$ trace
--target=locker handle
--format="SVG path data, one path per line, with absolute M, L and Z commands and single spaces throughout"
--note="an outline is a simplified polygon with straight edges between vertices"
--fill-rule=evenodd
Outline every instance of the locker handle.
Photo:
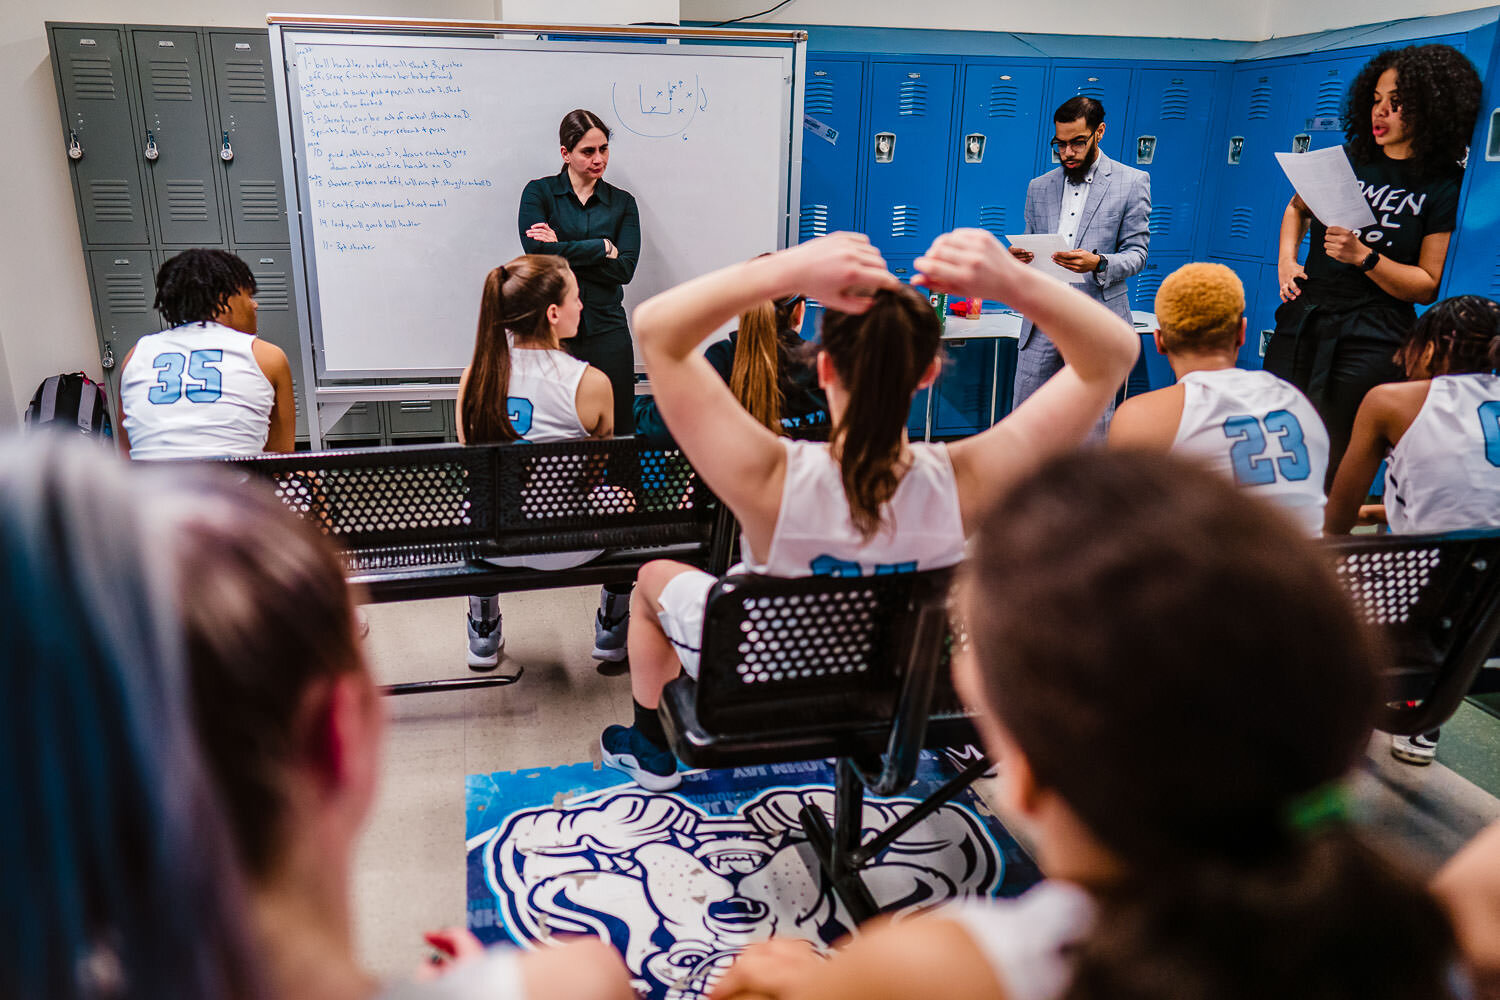
M 962 162 L 975 164 L 982 163 L 987 139 L 985 134 L 975 132 L 965 135 L 961 152 Z
M 104 370 L 111 370 L 116 364 L 111 345 L 106 344 L 101 360 L 101 365 Z
M 76 130 L 70 130 L 69 135 L 69 142 L 67 154 L 70 159 L 76 161 L 81 159 L 85 155 Z
M 145 144 L 143 154 L 146 160 L 154 162 L 159 158 L 159 150 L 152 131 L 147 129 Z
M 1486 142 L 1485 157 L 1486 161 L 1493 161 L 1500 160 L 1500 127 L 1500 107 L 1491 111 L 1489 119 L 1488 133 Z
M 234 154 L 229 137 L 229 133 L 227 130 L 222 132 L 221 147 L 219 151 L 219 158 L 226 163 L 231 162 L 234 158 Z

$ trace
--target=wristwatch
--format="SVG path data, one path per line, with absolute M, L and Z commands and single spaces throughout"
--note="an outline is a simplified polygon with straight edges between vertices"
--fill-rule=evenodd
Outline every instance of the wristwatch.
M 1104 256 L 1099 254 L 1097 250 L 1091 250 L 1090 252 L 1095 254 L 1099 259 L 1094 269 L 1094 273 L 1103 273 L 1107 266 L 1107 260 Z
M 1374 269 L 1377 265 L 1381 255 L 1375 250 L 1371 250 L 1367 257 L 1358 265 L 1361 272 L 1368 272 Z

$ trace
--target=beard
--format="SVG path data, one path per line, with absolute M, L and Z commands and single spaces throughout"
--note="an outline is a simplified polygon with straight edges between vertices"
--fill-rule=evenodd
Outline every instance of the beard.
M 1097 143 L 1091 143 L 1089 149 L 1078 167 L 1074 168 L 1063 166 L 1065 177 L 1071 183 L 1081 183 L 1096 160 L 1099 150 Z

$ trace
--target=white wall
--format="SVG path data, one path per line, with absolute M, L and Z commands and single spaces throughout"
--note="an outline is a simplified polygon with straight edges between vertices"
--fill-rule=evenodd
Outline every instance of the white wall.
M 91 22 L 263 27 L 267 10 L 264 0 L 220 0 L 211 4 L 180 0 L 51 0 L 47 5 L 5 0 L 0 5 L 0 135 L 5 136 L 6 183 L 0 186 L 0 328 L 0 429 L 16 423 L 18 410 L 45 376 L 78 369 L 100 378 L 97 342 L 44 25 L 45 20 Z M 357 12 L 363 15 L 495 19 L 499 0 L 346 0 L 342 3 L 300 0 L 275 6 L 303 13 Z
M 1381 21 L 1431 16 L 1471 10 L 1492 5 L 1489 3 L 1466 3 L 1449 0 L 1368 0 L 1355 4 L 1333 0 L 1265 0 L 1265 20 L 1262 37 L 1282 37 Z

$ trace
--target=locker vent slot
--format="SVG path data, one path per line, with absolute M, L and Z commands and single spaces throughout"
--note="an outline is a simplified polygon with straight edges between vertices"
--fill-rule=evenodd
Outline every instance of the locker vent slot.
M 150 85 L 153 99 L 159 101 L 193 101 L 191 75 L 186 59 L 163 59 L 155 58 L 150 60 Z
M 112 60 L 106 57 L 88 57 L 75 55 L 70 58 L 71 75 L 75 96 L 81 99 L 96 100 L 115 100 L 117 96 Z
M 1250 93 L 1248 120 L 1266 120 L 1270 118 L 1272 113 L 1272 88 L 1268 82 L 1260 82 Z
M 109 311 L 116 315 L 137 315 L 147 313 L 149 306 L 146 290 L 145 276 L 140 273 L 128 273 L 124 274 L 106 274 L 105 279 L 105 298 Z
M 1500 298 L 1500 255 L 1497 255 L 1496 262 L 1491 275 L 1491 283 L 1488 290 L 1488 296 L 1492 298 Z
M 252 271 L 257 287 L 255 298 L 261 311 L 286 311 L 289 306 L 289 283 L 286 273 L 279 271 Z
M 1132 299 L 1137 302 L 1154 302 L 1159 289 L 1166 276 L 1159 268 L 1149 268 L 1138 278 Z
M 1150 233 L 1153 237 L 1163 237 L 1171 234 L 1173 230 L 1172 225 L 1175 213 L 1175 206 L 1163 204 L 1152 205 L 1151 215 L 1148 228 Z
M 1250 239 L 1254 230 L 1254 209 L 1249 206 L 1237 206 L 1231 211 L 1229 229 L 1231 238 L 1237 240 L 1246 240 Z
M 1105 89 L 1101 83 L 1085 83 L 1077 88 L 1075 93 L 1079 95 L 1086 96 L 1102 102 L 1105 97 Z
M 891 237 L 896 238 L 916 237 L 919 232 L 919 208 L 914 205 L 894 205 L 892 211 Z
M 999 81 L 991 86 L 988 110 L 988 117 L 994 119 L 1019 118 L 1020 97 L 1018 88 L 1012 81 Z
M 1316 116 L 1336 116 L 1340 114 L 1345 90 L 1344 82 L 1341 78 L 1333 77 L 1322 81 L 1319 86 L 1315 110 Z
M 247 221 L 258 222 L 279 222 L 282 218 L 280 201 L 277 194 L 277 187 L 275 181 L 255 181 L 245 180 L 239 182 L 243 218 Z
M 904 116 L 925 116 L 927 112 L 927 85 L 923 80 L 903 80 L 900 86 L 900 92 L 898 104 L 898 114 Z
M 225 78 L 228 100 L 232 102 L 266 103 L 268 99 L 264 61 L 258 60 L 229 60 L 225 67 Z
M 805 240 L 828 234 L 828 205 L 812 203 L 803 205 L 800 212 L 799 231 L 800 239 Z
M 174 179 L 167 181 L 167 205 L 169 219 L 174 222 L 194 222 L 207 221 L 209 217 L 204 181 L 192 179 Z
M 1163 91 L 1161 116 L 1161 120 L 1187 120 L 1190 104 L 1190 92 L 1187 86 L 1180 81 L 1173 80 Z
M 997 237 L 1006 236 L 1006 210 L 1003 206 L 989 205 L 982 205 L 979 209 L 979 225 Z
M 125 180 L 92 180 L 89 186 L 91 210 L 94 218 L 103 222 L 130 223 L 135 221 L 129 183 Z
M 805 90 L 805 98 L 804 109 L 806 113 L 816 115 L 830 115 L 834 113 L 834 82 L 826 79 L 815 79 L 807 82 Z

